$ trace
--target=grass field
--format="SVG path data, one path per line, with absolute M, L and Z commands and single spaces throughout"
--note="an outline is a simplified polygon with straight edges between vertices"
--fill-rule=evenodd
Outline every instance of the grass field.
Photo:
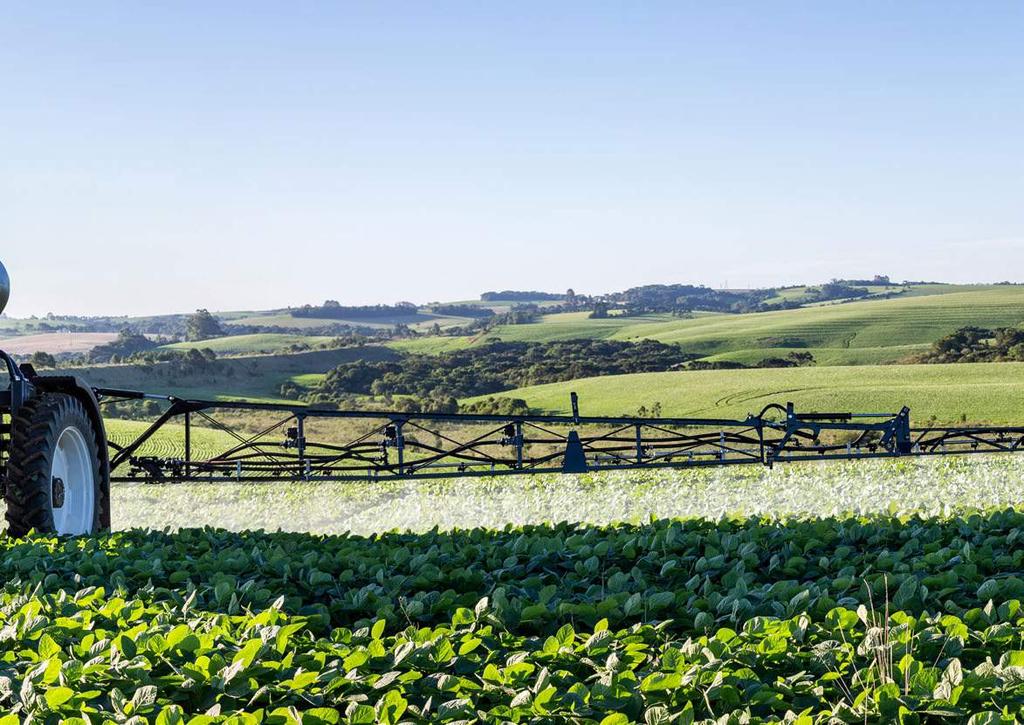
M 727 355 L 731 358 L 753 363 L 768 355 L 793 349 L 810 350 L 826 364 L 870 364 L 897 361 L 922 350 L 942 336 L 968 324 L 985 327 L 1016 326 L 1024 323 L 1024 286 L 979 286 L 971 287 L 931 286 L 915 290 L 917 294 L 885 300 L 868 300 L 765 313 L 702 315 L 689 319 L 660 316 L 590 320 L 585 312 L 547 315 L 537 324 L 497 327 L 492 335 L 505 340 L 541 341 L 577 338 L 606 338 L 628 340 L 646 338 L 683 345 L 684 350 L 705 356 Z
M 237 440 L 225 431 L 201 425 L 193 425 L 191 435 L 191 444 L 194 457 L 198 460 L 214 456 L 237 444 Z M 182 425 L 168 424 L 145 444 L 137 454 L 143 456 L 157 456 L 165 458 L 184 458 L 184 429 Z M 146 422 L 116 419 L 107 419 L 105 423 L 108 439 L 116 445 L 123 446 L 132 441 L 150 425 Z
M 862 301 L 844 304 L 756 314 L 719 316 L 669 322 L 640 329 L 624 328 L 615 335 L 623 339 L 646 337 L 683 344 L 697 352 L 712 353 L 769 347 L 796 347 L 786 341 L 799 340 L 802 347 L 857 348 L 930 343 L 943 335 L 968 324 L 986 327 L 1017 325 L 1024 321 L 1024 287 L 992 287 L 946 294 L 899 299 Z
M 733 361 L 754 367 L 767 357 L 784 357 L 790 353 L 810 353 L 814 356 L 816 366 L 880 365 L 893 363 L 899 360 L 904 360 L 925 352 L 930 348 L 930 344 L 914 344 L 912 345 L 896 345 L 881 347 L 834 348 L 828 347 L 782 347 L 747 349 L 706 356 L 702 359 L 708 361 Z
M 319 384 L 325 378 L 325 374 L 321 373 L 309 373 L 305 374 L 291 376 L 290 381 L 295 383 L 299 386 L 309 388 Z
M 385 344 L 389 348 L 397 351 L 418 354 L 437 354 L 464 349 L 480 342 L 480 338 L 465 336 L 432 336 L 391 341 Z
M 487 337 L 492 340 L 496 338 L 507 341 L 544 342 L 573 339 L 605 339 L 619 336 L 622 330 L 638 329 L 657 323 L 669 324 L 679 319 L 670 315 L 647 315 L 635 317 L 616 316 L 602 319 L 589 319 L 589 312 L 568 312 L 543 315 L 540 322 L 521 325 L 507 325 L 495 327 Z
M 382 346 L 372 345 L 361 347 L 311 351 L 291 354 L 259 355 L 219 360 L 213 369 L 186 373 L 175 372 L 169 364 L 162 363 L 151 366 L 123 365 L 101 365 L 78 369 L 74 371 L 93 386 L 110 387 L 176 395 L 182 397 L 217 399 L 241 398 L 255 400 L 280 400 L 280 385 L 297 375 L 325 373 L 340 364 L 360 359 L 380 360 L 393 357 L 397 353 Z
M 488 301 L 477 299 L 472 300 L 460 300 L 444 304 L 463 305 L 486 308 L 501 312 L 508 311 L 513 306 L 517 305 L 532 304 L 541 308 L 557 306 L 565 301 L 561 299 L 557 300 L 530 300 L 532 299 L 512 301 L 507 300 L 493 301 Z M 426 307 L 434 306 L 434 302 L 432 304 Z
M 289 314 L 259 315 L 248 317 L 239 317 L 224 321 L 226 325 L 252 325 L 266 327 L 278 327 L 288 329 L 309 329 L 340 325 L 374 328 L 391 328 L 398 324 L 405 324 L 414 329 L 426 329 L 438 323 L 442 328 L 466 324 L 472 318 L 452 317 L 425 312 L 418 312 L 411 314 L 369 318 L 340 319 L 332 318 L 313 318 L 293 317 Z
M 609 376 L 536 386 L 505 392 L 502 396 L 524 398 L 532 409 L 569 413 L 570 390 L 580 395 L 581 412 L 585 415 L 634 413 L 638 406 L 660 402 L 665 415 L 714 416 L 743 416 L 771 402 L 794 402 L 799 409 L 821 411 L 895 412 L 905 405 L 911 408 L 913 421 L 923 422 L 934 415 L 938 421 L 955 422 L 965 415 L 970 422 L 1019 423 L 1024 413 L 1024 363 L 993 363 L 983 364 L 851 366 L 845 367 L 694 371 Z
M 685 350 L 713 360 L 732 360 L 754 365 L 768 355 L 781 356 L 793 351 L 812 352 L 819 365 L 873 365 L 900 361 L 926 350 L 936 339 L 963 326 L 1014 326 L 1024 323 L 1024 286 L 984 286 L 920 285 L 900 297 L 815 306 L 767 313 L 733 314 L 698 313 L 689 319 L 667 315 L 619 316 L 591 320 L 587 312 L 547 314 L 534 324 L 498 326 L 484 337 L 426 337 L 387 343 L 394 350 L 432 354 L 459 349 L 487 340 L 542 342 L 572 339 L 606 339 L 633 340 L 647 338 L 681 345 Z M 288 346 L 299 337 L 266 335 L 212 341 L 226 351 L 241 353 L 266 349 L 270 345 Z M 312 327 L 324 321 L 278 316 L 253 324 L 298 322 Z M 408 320 L 421 328 L 434 320 L 421 312 Z M 803 287 L 783 290 L 789 296 L 803 294 Z M 441 319 L 442 327 L 457 319 Z
M 238 355 L 262 353 L 270 353 L 286 349 L 292 345 L 308 345 L 314 348 L 317 344 L 329 342 L 332 338 L 327 336 L 322 337 L 287 334 L 264 333 L 260 334 L 229 336 L 204 340 L 196 342 L 183 342 L 166 345 L 168 349 L 184 350 L 193 349 L 210 349 L 219 355 Z
M 842 300 L 831 300 L 824 302 L 809 302 L 809 292 L 814 286 L 798 286 L 778 289 L 776 295 L 765 300 L 766 304 L 775 304 L 786 301 L 797 302 L 803 304 L 828 304 Z M 868 285 L 862 287 L 868 291 L 868 297 L 876 297 L 888 294 L 904 296 L 909 289 L 901 286 L 888 286 Z
M 911 408 L 913 425 L 928 425 L 933 415 L 939 423 L 957 423 L 963 419 L 977 423 L 1017 424 L 1024 413 L 1024 363 L 912 366 L 878 366 L 673 372 L 601 377 L 513 390 L 500 395 L 524 398 L 533 410 L 569 414 L 569 392 L 578 392 L 583 415 L 634 414 L 638 407 L 661 403 L 663 415 L 743 418 L 772 402 L 794 402 L 800 411 L 896 412 L 905 404 Z M 229 435 L 200 423 L 193 428 L 193 448 L 196 458 L 210 457 L 237 442 Z M 181 426 L 168 425 L 139 454 L 174 458 L 184 456 Z M 146 422 L 108 420 L 108 433 L 113 442 L 122 445 L 146 427 Z M 321 373 L 296 374 L 289 379 L 309 388 L 322 379 Z M 310 428 L 312 438 L 339 437 L 329 422 L 324 430 Z M 265 420 L 234 419 L 252 432 L 264 428 Z M 347 430 L 339 438 L 346 439 L 356 437 Z

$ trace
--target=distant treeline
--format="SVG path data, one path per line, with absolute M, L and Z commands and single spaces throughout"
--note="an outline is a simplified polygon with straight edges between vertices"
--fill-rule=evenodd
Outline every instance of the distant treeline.
M 502 291 L 491 291 L 482 293 L 480 296 L 481 301 L 493 302 L 504 301 L 558 301 L 564 299 L 564 295 L 557 293 L 551 293 L 536 291 L 525 291 L 506 290 Z
M 807 287 L 802 295 L 795 299 L 785 299 L 775 302 L 758 304 L 756 308 L 748 311 L 773 311 L 798 308 L 811 304 L 839 300 L 850 300 L 859 299 L 867 296 L 871 293 L 867 288 L 854 286 L 846 281 L 832 280 L 834 281 L 815 287 Z
M 226 336 L 265 334 L 279 334 L 299 336 L 318 336 L 322 337 L 331 336 L 361 336 L 368 339 L 378 339 L 383 340 L 390 339 L 395 336 L 394 331 L 388 328 L 371 327 L 362 325 L 352 325 L 339 322 L 327 322 L 318 326 L 307 326 L 285 327 L 274 325 L 233 324 L 224 326 Z
M 595 318 L 607 316 L 610 309 L 618 308 L 628 315 L 651 313 L 685 314 L 698 311 L 740 313 L 788 309 L 821 302 L 863 298 L 871 293 L 865 286 L 890 286 L 891 282 L 886 275 L 878 275 L 870 279 L 845 280 L 835 279 L 821 285 L 808 287 L 799 298 L 769 301 L 778 295 L 779 290 L 772 288 L 740 290 L 720 290 L 701 285 L 674 284 L 666 285 L 645 285 L 606 295 L 592 296 L 581 295 L 574 298 L 575 306 L 593 310 Z
M 488 319 L 488 325 L 507 325 L 530 324 L 539 321 L 542 313 L 541 308 L 535 304 L 528 303 L 526 304 L 513 304 L 508 311 Z
M 851 286 L 892 286 L 893 284 L 888 275 L 876 275 L 872 278 L 868 279 L 845 279 L 833 280 L 834 283 L 844 284 Z
M 87 355 L 88 362 L 97 363 L 105 363 L 115 359 L 121 360 L 129 358 L 133 355 L 151 350 L 160 345 L 156 342 L 143 335 L 136 334 L 128 329 L 120 331 L 119 337 L 108 343 L 96 346 L 89 351 Z
M 804 298 L 805 304 L 812 302 L 865 297 L 870 294 L 870 290 L 864 287 L 859 287 L 850 282 L 834 280 L 817 287 L 807 287 Z
M 409 354 L 395 360 L 357 361 L 340 365 L 329 372 L 310 397 L 310 402 L 336 402 L 352 395 L 398 396 L 407 395 L 424 400 L 452 397 L 459 398 L 491 394 L 523 386 L 605 375 L 663 371 L 678 368 L 695 357 L 682 351 L 678 346 L 652 341 L 628 342 L 600 340 L 572 340 L 547 343 L 495 342 L 475 348 L 444 353 L 436 356 Z
M 733 291 L 729 290 L 717 290 L 703 286 L 674 284 L 670 285 L 648 285 L 631 288 L 621 292 L 605 296 L 602 301 L 623 309 L 630 315 L 649 313 L 682 313 L 694 311 L 733 312 L 750 311 L 763 301 L 776 293 L 773 289 Z
M 417 305 L 407 302 L 400 302 L 394 305 L 343 306 L 335 300 L 329 300 L 319 306 L 306 305 L 288 311 L 292 317 L 299 318 L 332 319 L 367 319 L 414 315 L 417 311 Z
M 911 360 L 913 362 L 936 363 L 964 363 L 981 362 L 1024 361 L 1024 330 L 1013 328 L 1004 328 L 990 329 L 970 326 L 958 329 L 953 333 L 937 340 L 929 351 Z
M 184 334 L 186 315 L 169 315 L 143 318 L 111 317 L 58 316 L 50 314 L 43 318 L 28 318 L 24 323 L 22 329 L 28 333 L 69 332 L 110 333 L 118 332 L 128 327 L 137 332 L 158 335 L 171 336 Z

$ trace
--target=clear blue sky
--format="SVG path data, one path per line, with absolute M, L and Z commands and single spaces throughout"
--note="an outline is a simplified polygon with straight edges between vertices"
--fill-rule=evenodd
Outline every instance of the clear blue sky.
M 350 303 L 467 299 L 487 289 L 526 288 L 604 292 L 644 283 L 673 282 L 761 286 L 881 272 L 895 277 L 977 281 L 1024 278 L 1024 2 L 409 2 L 25 3 L 5 5 L 0 33 L 0 251 L 16 285 L 9 313 L 129 313 L 266 308 L 333 298 Z

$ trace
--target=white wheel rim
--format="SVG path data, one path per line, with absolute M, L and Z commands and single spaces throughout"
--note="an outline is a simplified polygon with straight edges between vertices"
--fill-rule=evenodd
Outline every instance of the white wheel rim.
M 58 438 L 52 465 L 50 495 L 55 531 L 59 534 L 83 534 L 91 532 L 94 520 L 95 502 L 95 473 L 88 445 L 82 433 L 76 427 L 68 427 L 62 431 Z

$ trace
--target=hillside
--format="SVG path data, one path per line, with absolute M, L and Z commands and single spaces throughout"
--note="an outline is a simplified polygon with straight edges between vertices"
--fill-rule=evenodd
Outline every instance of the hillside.
M 972 422 L 1006 424 L 1019 422 L 1024 408 L 1024 363 L 982 363 L 974 364 L 878 366 L 842 366 L 822 368 L 691 371 L 607 376 L 523 388 L 505 392 L 500 395 L 525 399 L 530 408 L 545 412 L 570 413 L 570 391 L 578 392 L 583 415 L 635 414 L 638 407 L 660 403 L 663 415 L 706 417 L 743 417 L 748 413 L 757 413 L 766 403 L 791 401 L 805 411 L 896 412 L 905 404 L 911 408 L 913 419 L 921 424 L 933 416 L 940 422 L 957 422 L 963 417 Z
M 425 330 L 438 323 L 442 328 L 467 323 L 472 318 L 452 317 L 419 311 L 409 314 L 399 314 L 374 318 L 336 318 L 294 317 L 286 313 L 266 315 L 245 316 L 225 320 L 225 326 L 255 326 L 267 328 L 296 329 L 317 329 L 332 326 L 347 326 L 376 329 L 387 329 L 402 324 L 414 329 Z
M 242 355 L 267 354 L 284 350 L 293 345 L 305 345 L 312 346 L 330 341 L 332 337 L 274 333 L 262 333 L 264 334 L 234 335 L 193 342 L 183 342 L 164 345 L 165 348 L 174 350 L 207 349 L 213 350 L 218 356 L 227 355 Z
M 280 400 L 280 385 L 296 375 L 325 373 L 340 364 L 357 360 L 380 360 L 395 356 L 395 352 L 381 346 L 360 347 L 313 351 L 289 354 L 261 355 L 218 360 L 205 369 L 182 369 L 169 363 L 160 363 L 148 366 L 132 365 L 100 365 L 77 369 L 73 372 L 94 386 L 128 389 L 198 398 L 241 398 L 259 400 Z
M 819 303 L 803 302 L 813 287 L 782 287 L 768 303 L 801 303 L 799 308 L 765 312 L 694 312 L 681 316 L 668 313 L 625 314 L 612 306 L 607 318 L 593 319 L 588 311 L 543 313 L 535 323 L 500 325 L 461 337 L 431 336 L 433 330 L 481 324 L 479 317 L 438 314 L 431 311 L 488 307 L 498 314 L 509 311 L 510 302 L 478 300 L 431 304 L 351 319 L 314 316 L 293 316 L 288 310 L 217 312 L 225 337 L 173 346 L 178 349 L 209 347 L 220 355 L 241 355 L 283 351 L 294 345 L 317 345 L 326 338 L 355 328 L 388 342 L 396 325 L 404 326 L 420 337 L 390 340 L 395 349 L 432 353 L 479 344 L 487 340 L 538 342 L 584 338 L 630 340 L 645 338 L 683 345 L 686 351 L 714 360 L 731 360 L 753 365 L 770 352 L 778 357 L 795 350 L 810 351 L 820 364 L 876 364 L 899 361 L 919 352 L 940 337 L 968 324 L 986 327 L 1011 326 L 1024 322 L 1024 287 L 1007 286 L 921 284 L 902 287 L 864 287 L 871 296 L 865 299 Z M 35 351 L 64 352 L 55 337 L 31 334 L 74 330 L 108 334 L 127 326 L 150 335 L 183 336 L 186 315 L 130 318 L 55 318 L 44 320 L 0 319 L 0 333 L 7 336 L 2 344 L 23 356 Z M 558 303 L 540 300 L 540 309 Z
M 1017 396 L 1015 372 L 990 376 L 981 365 L 921 368 L 884 366 L 920 354 L 939 338 L 967 325 L 990 328 L 1024 325 L 1024 286 L 918 285 L 897 297 L 818 305 L 779 311 L 739 314 L 703 312 L 684 317 L 667 314 L 621 315 L 615 309 L 607 319 L 591 318 L 589 311 L 545 314 L 535 323 L 499 326 L 473 335 L 453 336 L 423 334 L 441 317 L 420 311 L 420 336 L 389 339 L 387 334 L 375 339 L 376 344 L 330 350 L 298 350 L 330 343 L 334 338 L 290 332 L 235 335 L 167 346 L 175 350 L 212 349 L 221 359 L 203 369 L 187 362 L 150 365 L 98 365 L 72 369 L 98 386 L 131 388 L 193 396 L 280 399 L 282 384 L 292 381 L 306 389 L 339 364 L 360 360 L 381 360 L 408 353 L 437 354 L 481 346 L 491 340 L 547 342 L 576 339 L 650 340 L 679 345 L 683 352 L 711 361 L 728 360 L 755 366 L 766 357 L 782 357 L 792 352 L 810 352 L 818 369 L 689 372 L 673 374 L 670 378 L 643 376 L 579 382 L 580 390 L 595 384 L 600 394 L 593 396 L 604 412 L 625 413 L 658 400 L 665 411 L 688 412 L 729 409 L 742 416 L 758 402 L 792 392 L 813 407 L 864 408 L 910 404 L 917 410 L 950 421 L 964 414 L 990 420 L 1013 420 L 1018 417 L 1008 401 Z M 539 408 L 564 408 L 567 391 L 563 385 L 505 393 Z M 85 333 L 16 337 L 0 343 L 24 357 L 30 354 L 34 341 L 58 337 L 62 340 L 91 337 Z M 276 320 L 316 328 L 320 320 L 279 315 Z M 260 313 L 233 313 L 225 325 L 260 320 Z M 799 296 L 805 288 L 787 288 L 782 294 Z M 956 393 L 928 387 L 952 385 Z M 750 390 L 751 405 L 739 405 Z M 810 390 L 827 391 L 816 398 Z M 606 395 L 603 385 L 614 386 Z
M 968 324 L 984 327 L 1015 326 L 1024 323 L 1024 286 L 984 286 L 968 287 L 936 286 L 933 294 L 815 306 L 774 312 L 739 314 L 704 314 L 682 319 L 666 315 L 588 319 L 587 313 L 564 313 L 544 316 L 538 324 L 495 327 L 490 336 L 505 340 L 544 341 L 577 337 L 628 340 L 646 338 L 682 345 L 685 350 L 711 358 L 753 363 L 770 354 L 783 354 L 796 350 L 810 351 L 822 365 L 875 364 L 898 361 L 927 348 L 936 339 Z

